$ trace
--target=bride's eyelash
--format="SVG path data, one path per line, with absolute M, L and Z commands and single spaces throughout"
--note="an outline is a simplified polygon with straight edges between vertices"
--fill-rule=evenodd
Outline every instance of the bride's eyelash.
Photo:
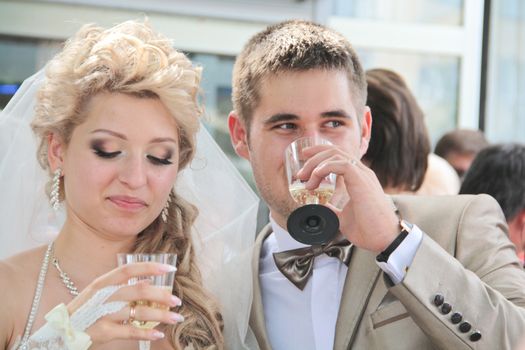
M 103 150 L 99 143 L 96 142 L 91 145 L 91 147 L 94 153 L 99 157 L 105 159 L 111 159 L 116 157 L 122 153 L 122 151 L 107 152 Z M 148 154 L 145 157 L 154 165 L 170 165 L 174 163 L 171 161 L 172 155 L 171 151 L 163 158 L 161 158 Z
M 102 158 L 109 159 L 114 158 L 120 154 L 121 154 L 121 151 L 110 152 L 106 152 L 101 149 L 97 147 L 92 147 L 94 153 L 98 156 Z
M 171 159 L 171 155 L 168 157 L 164 158 L 160 158 L 150 155 L 146 155 L 147 159 L 150 160 L 151 163 L 155 165 L 170 165 L 174 163 L 169 159 Z

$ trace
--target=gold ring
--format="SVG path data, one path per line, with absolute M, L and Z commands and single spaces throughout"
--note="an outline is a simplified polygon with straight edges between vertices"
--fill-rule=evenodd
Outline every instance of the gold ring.
M 136 311 L 135 304 L 131 304 L 130 307 L 129 317 L 127 322 L 130 323 L 134 321 L 135 321 L 135 317 Z

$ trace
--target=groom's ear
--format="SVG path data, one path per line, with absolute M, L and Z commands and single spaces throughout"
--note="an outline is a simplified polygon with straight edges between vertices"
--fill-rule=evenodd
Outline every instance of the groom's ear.
M 47 155 L 49 167 L 53 173 L 59 167 L 63 169 L 64 157 L 66 148 L 64 143 L 58 135 L 54 133 L 50 133 L 47 137 L 48 149 Z
M 365 106 L 364 113 L 361 120 L 361 131 L 360 154 L 362 158 L 367 151 L 369 146 L 369 142 L 371 137 L 372 123 L 372 116 L 370 108 L 367 106 Z
M 232 145 L 236 152 L 239 156 L 248 160 L 250 159 L 247 136 L 248 135 L 245 124 L 233 110 L 229 115 L 228 120 L 228 124 Z

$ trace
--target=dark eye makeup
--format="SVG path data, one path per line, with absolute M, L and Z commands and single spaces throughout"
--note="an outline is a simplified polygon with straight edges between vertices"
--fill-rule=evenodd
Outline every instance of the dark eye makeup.
M 96 140 L 91 143 L 91 148 L 96 155 L 101 158 L 106 159 L 111 159 L 116 157 L 122 153 L 122 151 L 107 152 L 103 148 L 103 141 L 99 140 Z M 148 154 L 147 153 L 146 158 L 154 165 L 169 165 L 174 163 L 171 160 L 173 155 L 171 151 L 168 151 L 165 157 L 158 157 Z
M 114 158 L 120 154 L 121 154 L 121 151 L 108 152 L 103 149 L 103 141 L 98 140 L 94 140 L 96 141 L 91 142 L 91 148 L 96 155 L 100 157 L 105 159 L 109 159 Z
M 147 157 L 147 158 L 152 164 L 157 165 L 168 165 L 173 164 L 171 160 L 170 160 L 172 156 L 170 153 L 168 156 L 164 158 L 160 158 L 150 155 L 145 156 Z

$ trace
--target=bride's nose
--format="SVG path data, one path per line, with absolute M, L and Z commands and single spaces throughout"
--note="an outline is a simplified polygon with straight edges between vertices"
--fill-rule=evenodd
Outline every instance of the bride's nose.
M 147 180 L 146 167 L 146 158 L 142 156 L 134 155 L 126 159 L 123 163 L 119 173 L 119 180 L 126 185 L 131 188 L 138 188 L 146 184 Z

